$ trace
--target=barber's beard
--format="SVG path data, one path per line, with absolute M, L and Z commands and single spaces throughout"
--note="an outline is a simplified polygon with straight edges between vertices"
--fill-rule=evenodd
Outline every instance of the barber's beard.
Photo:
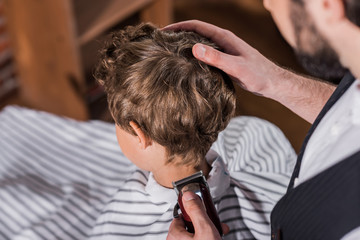
M 292 10 L 292 15 L 291 19 L 294 27 L 297 47 L 296 46 L 295 53 L 299 62 L 308 73 L 316 77 L 322 78 L 322 79 L 337 83 L 346 73 L 348 70 L 341 65 L 338 55 L 331 47 L 327 41 L 319 32 L 316 28 L 315 25 L 305 11 L 301 6 L 295 6 Z M 306 45 L 312 47 L 312 52 L 306 51 L 304 50 Z M 304 38 L 302 39 L 302 34 L 308 34 L 308 36 Z
M 318 51 L 314 54 L 310 54 L 300 51 L 296 51 L 296 56 L 298 60 L 305 70 L 310 74 L 316 77 L 333 82 L 337 82 L 346 74 L 347 70 L 340 63 L 337 56 L 332 54 L 331 51 Z

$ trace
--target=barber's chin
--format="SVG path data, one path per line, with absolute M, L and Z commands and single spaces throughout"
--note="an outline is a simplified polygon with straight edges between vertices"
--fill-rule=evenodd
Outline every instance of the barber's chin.
M 306 53 L 296 52 L 297 59 L 302 66 L 309 74 L 313 76 L 333 83 L 338 84 L 343 77 L 348 71 L 347 69 L 342 66 L 336 56 L 329 54 L 321 54 L 317 56 L 312 56 Z

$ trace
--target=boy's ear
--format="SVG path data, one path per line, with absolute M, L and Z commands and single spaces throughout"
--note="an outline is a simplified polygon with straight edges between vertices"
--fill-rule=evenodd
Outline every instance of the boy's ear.
M 146 149 L 147 147 L 152 145 L 152 140 L 147 136 L 146 135 L 141 129 L 139 125 L 135 122 L 134 121 L 130 121 L 129 124 L 132 128 L 137 136 L 139 140 L 139 144 L 142 149 Z

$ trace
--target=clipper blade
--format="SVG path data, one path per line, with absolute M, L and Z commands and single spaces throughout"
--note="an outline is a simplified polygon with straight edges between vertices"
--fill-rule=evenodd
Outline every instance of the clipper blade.
M 177 194 L 178 194 L 181 192 L 186 192 L 181 190 L 186 186 L 190 187 L 192 183 L 202 183 L 206 185 L 207 188 L 208 186 L 208 185 L 202 171 L 200 171 L 192 175 L 177 181 L 173 182 L 172 183 L 173 186 Z M 191 189 L 186 189 L 189 190 L 193 190 Z
M 221 224 L 210 193 L 210 190 L 205 177 L 202 171 L 200 171 L 192 175 L 183 179 L 173 182 L 172 183 L 175 190 L 178 196 L 178 203 L 174 209 L 174 217 L 178 217 L 178 209 L 180 209 L 182 213 L 184 222 L 188 232 L 194 233 L 195 230 L 190 217 L 186 212 L 183 205 L 182 198 L 183 193 L 189 191 L 193 192 L 198 195 L 202 202 L 206 210 L 206 212 L 209 217 L 214 224 L 218 231 L 221 236 L 223 235 Z

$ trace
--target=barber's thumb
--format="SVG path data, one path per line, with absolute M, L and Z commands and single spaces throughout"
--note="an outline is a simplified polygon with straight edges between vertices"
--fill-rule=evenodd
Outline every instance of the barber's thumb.
M 182 198 L 184 206 L 186 212 L 189 216 L 192 222 L 195 229 L 195 232 L 202 231 L 209 231 L 211 228 L 211 231 L 217 231 L 215 227 L 210 219 L 207 214 L 204 206 L 198 195 L 194 193 L 189 191 L 184 193 Z
M 198 43 L 193 46 L 192 50 L 194 57 L 206 63 L 207 64 L 217 67 L 221 69 L 224 61 L 228 59 L 226 59 L 226 54 L 215 49 L 209 46 L 199 43 Z
M 211 62 L 215 61 L 218 57 L 219 51 L 209 46 L 199 43 L 198 43 L 194 45 L 192 51 L 194 56 L 198 59 L 205 62 Z

